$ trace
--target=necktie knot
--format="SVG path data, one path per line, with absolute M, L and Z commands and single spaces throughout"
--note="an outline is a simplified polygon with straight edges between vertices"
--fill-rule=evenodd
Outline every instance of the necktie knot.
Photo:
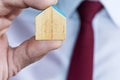
M 96 14 L 97 13 L 102 9 L 102 4 L 100 2 L 96 1 L 85 1 L 78 7 L 78 11 L 80 15 L 81 21 L 84 21 L 91 22 Z

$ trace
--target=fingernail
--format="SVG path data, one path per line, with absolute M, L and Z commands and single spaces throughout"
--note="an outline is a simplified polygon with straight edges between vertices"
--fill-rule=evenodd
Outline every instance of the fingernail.
M 55 0 L 55 4 L 59 3 L 58 2 L 58 0 Z
M 51 0 L 53 1 L 53 5 L 56 5 L 58 1 L 59 0 Z

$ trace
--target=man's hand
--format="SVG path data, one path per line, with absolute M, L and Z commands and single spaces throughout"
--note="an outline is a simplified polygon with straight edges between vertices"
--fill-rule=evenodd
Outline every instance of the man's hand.
M 39 59 L 45 55 L 49 50 L 52 50 L 57 48 L 61 46 L 62 41 L 36 41 L 35 42 L 34 37 L 28 40 L 22 44 L 18 47 L 17 48 L 13 48 L 9 47 L 8 42 L 8 40 L 6 36 L 6 32 L 9 26 L 15 18 L 21 12 L 23 8 L 32 7 L 38 9 L 44 9 L 51 5 L 56 3 L 58 1 L 54 0 L 0 0 L 0 80 L 8 80 L 9 78 L 10 77 L 14 75 L 24 67 Z

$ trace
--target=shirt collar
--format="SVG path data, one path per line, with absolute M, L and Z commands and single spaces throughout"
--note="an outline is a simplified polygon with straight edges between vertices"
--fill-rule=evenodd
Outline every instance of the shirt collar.
M 119 2 L 120 4 L 120 0 L 99 0 L 104 6 L 111 18 L 115 24 L 119 27 L 120 27 L 120 10 L 118 9 L 120 6 Z M 71 16 L 75 11 L 77 7 L 78 7 L 80 3 L 82 3 L 83 0 L 59 0 L 58 6 L 62 11 L 63 9 L 63 12 L 68 16 L 66 17 L 71 17 Z M 93 1 L 95 0 L 91 0 L 89 1 Z M 63 5 L 65 6 L 60 6 Z
M 109 15 L 115 24 L 119 27 L 120 27 L 120 9 L 119 11 L 120 3 L 119 5 L 120 1 L 120 0 L 100 0 L 100 1 L 104 6 Z

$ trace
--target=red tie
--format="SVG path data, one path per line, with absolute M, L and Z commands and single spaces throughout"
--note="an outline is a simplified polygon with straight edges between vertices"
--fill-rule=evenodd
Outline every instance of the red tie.
M 70 66 L 68 75 L 67 80 L 92 80 L 93 78 L 93 55 L 94 49 L 93 51 L 94 47 L 94 35 L 92 27 L 92 21 L 97 12 L 99 12 L 102 8 L 102 4 L 101 6 L 100 2 L 96 1 L 96 2 L 89 1 L 85 1 L 78 7 L 78 11 L 80 15 L 81 21 L 81 28 L 79 33 L 78 38 L 76 42 L 75 48 L 73 52 L 73 56 L 72 57 Z

